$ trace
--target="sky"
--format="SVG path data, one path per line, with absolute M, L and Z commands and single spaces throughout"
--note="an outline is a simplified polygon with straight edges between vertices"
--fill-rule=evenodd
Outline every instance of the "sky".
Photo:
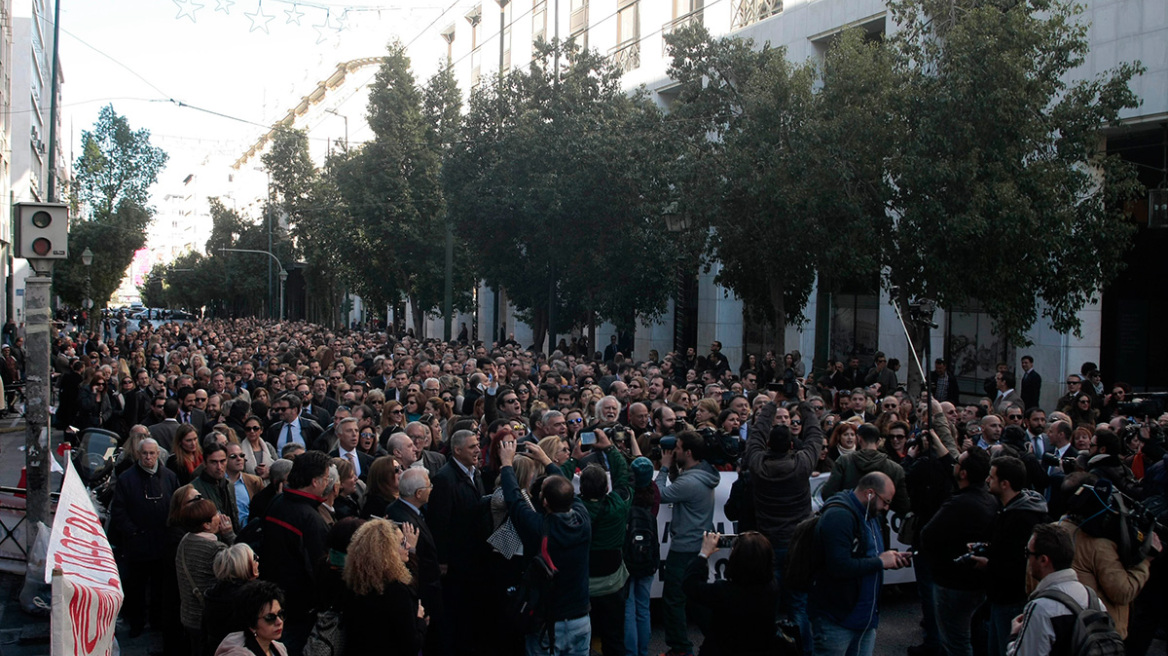
M 463 15 L 479 0 L 387 0 L 383 3 L 295 2 L 291 0 L 61 0 L 60 60 L 65 82 L 61 92 L 65 155 L 79 155 L 82 130 L 91 129 L 102 106 L 109 104 L 135 128 L 149 129 L 152 143 L 166 150 L 171 158 L 155 189 L 155 205 L 159 191 L 175 187 L 203 161 L 228 157 L 233 161 L 319 82 L 335 71 L 337 63 L 361 57 L 380 56 L 393 38 L 416 42 L 410 48 L 416 75 L 422 81 L 435 70 L 445 50 L 437 31 Z M 373 78 L 374 67 L 358 70 L 326 104 L 349 118 L 350 141 L 361 142 L 365 95 L 355 90 Z M 343 137 L 344 122 L 338 117 L 310 124 L 309 138 L 318 144 Z M 193 107 L 180 107 L 173 100 Z

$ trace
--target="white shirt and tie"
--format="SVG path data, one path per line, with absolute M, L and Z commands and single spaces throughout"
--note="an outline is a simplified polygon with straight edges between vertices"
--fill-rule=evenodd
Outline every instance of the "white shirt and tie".
M 359 478 L 362 474 L 359 458 L 356 451 L 348 451 L 338 445 L 338 451 L 339 457 L 349 461 L 353 467 L 356 474 Z
M 285 424 L 277 441 L 277 451 L 281 453 L 285 445 L 291 442 L 294 442 L 308 448 L 303 438 L 301 432 L 300 418 L 298 416 L 293 422 Z

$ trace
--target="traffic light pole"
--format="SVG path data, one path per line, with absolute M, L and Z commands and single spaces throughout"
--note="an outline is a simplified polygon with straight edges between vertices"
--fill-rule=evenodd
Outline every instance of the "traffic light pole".
M 51 447 L 48 405 L 50 401 L 50 289 L 52 278 L 53 260 L 29 260 L 36 274 L 26 279 L 25 296 L 26 318 L 26 436 L 25 451 L 27 488 L 26 493 L 26 553 L 30 556 L 28 561 L 29 573 L 25 580 L 44 580 L 44 573 L 32 571 L 33 565 L 31 555 L 37 536 L 38 522 L 51 525 L 49 488 Z

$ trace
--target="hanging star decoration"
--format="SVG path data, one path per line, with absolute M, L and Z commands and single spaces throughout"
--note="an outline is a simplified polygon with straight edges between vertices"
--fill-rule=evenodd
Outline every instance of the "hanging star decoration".
M 286 24 L 294 24 L 298 26 L 301 26 L 300 20 L 305 15 L 304 12 L 298 10 L 297 6 L 293 4 L 292 8 L 284 11 L 288 18 L 287 19 Z
M 268 23 L 276 17 L 273 15 L 267 15 L 262 12 L 262 2 L 258 2 L 257 9 L 254 13 L 245 13 L 243 14 L 251 20 L 250 32 L 260 29 L 266 34 L 270 34 L 268 27 Z
M 322 24 L 311 26 L 318 32 L 318 37 L 315 43 L 318 45 L 327 40 L 326 32 L 330 29 L 330 13 L 326 8 L 326 13 Z
M 192 22 L 196 22 L 195 12 L 205 6 L 192 0 L 172 0 L 179 9 L 179 12 L 176 16 L 176 20 L 185 17 L 183 16 L 190 18 Z
M 216 0 L 217 4 L 215 12 L 221 11 L 226 14 L 230 15 L 229 9 L 234 3 L 235 5 L 235 0 Z
M 347 27 L 346 23 L 348 19 L 348 9 L 345 9 L 340 17 L 336 19 L 334 27 L 338 33 L 344 31 Z

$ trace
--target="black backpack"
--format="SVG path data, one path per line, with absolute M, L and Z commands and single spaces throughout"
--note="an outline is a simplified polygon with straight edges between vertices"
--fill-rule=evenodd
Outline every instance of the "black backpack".
M 852 507 L 845 501 L 836 500 L 828 502 L 815 514 L 799 523 L 792 534 L 782 584 L 796 591 L 805 592 L 809 591 L 816 576 L 824 567 L 825 559 L 823 551 L 818 543 L 817 528 L 819 520 L 828 509 L 834 507 L 846 508 L 855 520 L 855 528 L 853 540 L 853 554 L 863 552 L 862 541 L 863 537 L 862 520 Z
M 660 562 L 660 550 L 657 519 L 648 507 L 633 505 L 630 510 L 624 548 L 624 561 L 630 577 L 640 577 L 651 576 L 657 572 Z
M 540 545 L 540 550 L 531 560 L 522 576 L 518 587 L 509 590 L 508 608 L 514 627 L 522 634 L 538 634 L 542 637 L 545 633 L 549 633 L 550 644 L 554 644 L 554 623 L 547 621 L 547 617 L 554 579 L 558 571 L 550 556 L 548 549 L 548 540 L 545 524 L 544 533 Z
M 1068 656 L 1122 656 L 1125 652 L 1124 641 L 1116 630 L 1111 617 L 1103 608 L 1096 594 L 1091 588 L 1087 587 L 1088 603 L 1086 608 L 1082 607 L 1069 595 L 1061 591 L 1052 589 L 1040 593 L 1036 598 L 1050 599 L 1059 602 L 1069 610 L 1074 617 L 1073 626 L 1069 640 Z

